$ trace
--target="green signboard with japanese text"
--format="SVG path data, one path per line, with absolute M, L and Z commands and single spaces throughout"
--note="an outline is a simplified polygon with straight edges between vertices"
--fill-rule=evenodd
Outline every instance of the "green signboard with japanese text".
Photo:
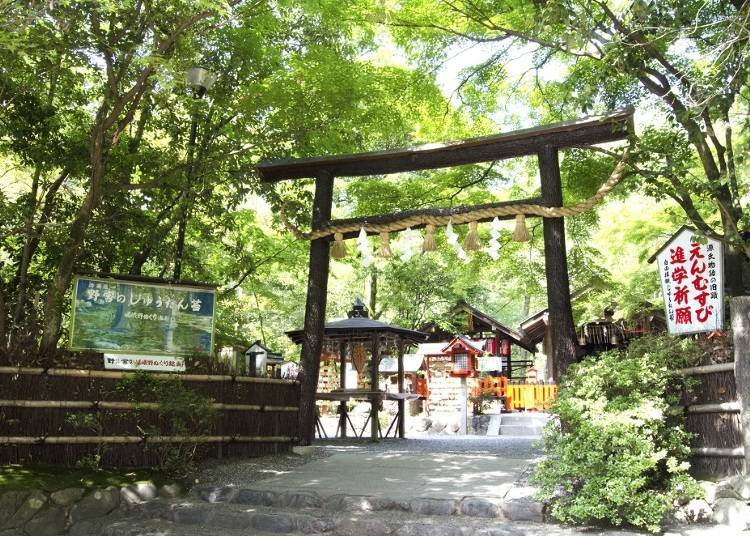
M 213 345 L 215 290 L 177 285 L 166 285 L 84 277 L 76 277 L 73 284 L 73 297 L 70 334 L 70 349 L 75 350 L 92 350 L 110 353 L 156 355 L 176 355 L 211 354 Z

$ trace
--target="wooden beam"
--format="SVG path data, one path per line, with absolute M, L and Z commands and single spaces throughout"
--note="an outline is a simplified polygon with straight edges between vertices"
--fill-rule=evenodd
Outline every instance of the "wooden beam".
M 380 337 L 376 334 L 373 338 L 371 350 L 371 392 L 376 393 L 379 391 L 379 373 L 380 351 Z M 371 441 L 376 442 L 379 436 L 379 422 L 378 411 L 380 402 L 380 398 L 377 394 L 373 394 L 371 401 Z
M 69 369 L 55 368 L 47 369 L 35 367 L 5 366 L 0 366 L 0 374 L 23 375 L 45 375 L 49 376 L 106 379 L 120 379 L 132 377 L 138 372 L 126 371 L 96 370 L 84 369 Z M 158 379 L 203 382 L 224 382 L 284 384 L 293 385 L 299 383 L 295 380 L 259 377 L 220 375 L 171 373 L 149 373 L 150 378 Z
M 208 443 L 247 442 L 254 443 L 283 443 L 294 442 L 297 438 L 286 436 L 45 436 L 41 437 L 21 436 L 0 436 L 0 445 L 19 444 L 39 445 L 62 444 L 138 444 L 161 443 L 181 443 L 185 442 Z
M 398 360 L 398 393 L 404 393 L 404 342 L 401 338 L 397 344 Z M 398 437 L 402 439 L 405 438 L 405 402 L 402 398 L 397 401 L 398 407 Z
M 62 409 L 113 410 L 133 410 L 137 409 L 162 411 L 162 404 L 154 402 L 141 402 L 103 401 L 72 401 L 50 400 L 0 400 L 0 407 L 9 407 L 39 409 Z M 261 412 L 297 412 L 298 408 L 294 406 L 282 406 L 247 404 L 212 403 L 214 410 Z
M 676 370 L 675 373 L 681 375 L 687 376 L 700 375 L 734 371 L 735 366 L 733 362 L 723 363 L 690 367 Z
M 698 457 L 724 457 L 741 458 L 745 456 L 745 451 L 743 447 L 731 448 L 698 447 L 691 448 L 691 455 Z
M 347 388 L 346 381 L 346 361 L 347 341 L 341 340 L 339 343 L 340 369 L 340 383 L 339 388 L 344 391 Z M 341 437 L 346 439 L 347 433 L 347 401 L 343 400 L 340 403 L 340 410 L 339 425 L 341 432 Z
M 543 227 L 545 250 L 545 264 L 549 317 L 549 328 L 551 340 L 553 371 L 546 371 L 551 374 L 555 382 L 558 382 L 568 366 L 575 362 L 577 355 L 577 344 L 572 314 L 565 236 L 564 218 L 544 218 Z M 562 206 L 562 190 L 557 148 L 550 146 L 544 146 L 538 154 L 543 204 L 551 207 Z
M 741 406 L 739 402 L 726 402 L 724 403 L 698 404 L 689 405 L 685 408 L 687 413 L 692 414 L 723 413 L 737 413 L 741 411 Z
M 282 180 L 317 177 L 323 172 L 339 177 L 348 177 L 386 174 L 457 166 L 537 154 L 543 147 L 548 146 L 556 149 L 585 146 L 624 139 L 632 129 L 633 109 L 627 109 L 605 115 L 465 140 L 458 142 L 431 144 L 413 148 L 333 156 L 263 162 L 256 167 L 263 182 L 274 182 Z
M 300 394 L 299 432 L 301 445 L 310 445 L 314 437 L 315 413 L 315 396 L 318 380 L 326 314 L 327 287 L 329 271 L 329 243 L 323 239 L 311 240 L 310 249 L 308 283 L 301 354 L 302 368 Z M 315 195 L 313 205 L 312 228 L 316 229 L 324 222 L 330 219 L 332 206 L 334 177 L 328 173 L 322 172 L 316 180 Z

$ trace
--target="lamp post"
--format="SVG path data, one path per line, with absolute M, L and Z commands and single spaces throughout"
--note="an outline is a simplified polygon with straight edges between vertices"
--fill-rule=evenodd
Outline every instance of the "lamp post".
M 179 220 L 173 280 L 178 281 L 181 277 L 186 228 L 189 215 L 189 202 L 192 184 L 195 146 L 197 134 L 197 112 L 192 117 L 188 147 L 186 177 L 185 184 L 180 197 L 181 216 Z M 194 99 L 201 99 L 214 83 L 217 77 L 205 68 L 196 67 L 186 70 L 186 83 L 194 90 Z

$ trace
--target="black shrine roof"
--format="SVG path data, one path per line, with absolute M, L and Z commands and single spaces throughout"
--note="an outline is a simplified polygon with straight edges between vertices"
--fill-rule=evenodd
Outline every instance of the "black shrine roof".
M 427 340 L 427 334 L 376 320 L 370 319 L 367 310 L 361 300 L 357 299 L 354 304 L 346 319 L 332 321 L 325 324 L 324 331 L 324 338 L 331 340 L 365 339 L 375 335 L 392 335 L 405 341 L 417 343 Z M 302 344 L 304 336 L 304 329 L 285 332 L 296 344 Z

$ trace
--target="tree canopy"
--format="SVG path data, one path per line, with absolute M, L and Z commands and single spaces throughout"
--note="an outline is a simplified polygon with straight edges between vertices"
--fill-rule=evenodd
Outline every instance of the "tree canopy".
M 406 147 L 425 142 L 455 140 L 633 106 L 637 124 L 627 181 L 602 208 L 567 220 L 571 290 L 594 289 L 574 303 L 579 321 L 595 317 L 614 300 L 625 313 L 645 300 L 658 300 L 657 277 L 643 261 L 667 235 L 685 221 L 731 245 L 729 283 L 736 293 L 744 288 L 741 273 L 750 250 L 746 202 L 748 5 L 742 2 L 673 0 L 668 2 L 421 0 L 385 3 L 368 0 L 303 2 L 254 0 L 57 2 L 25 5 L 0 1 L 0 337 L 10 354 L 50 354 L 65 342 L 71 277 L 78 273 L 129 274 L 218 284 L 217 339 L 221 345 L 262 339 L 290 355 L 294 350 L 282 331 L 302 326 L 308 245 L 287 232 L 285 219 L 305 228 L 311 223 L 311 181 L 263 185 L 254 171 L 258 161 Z M 480 250 L 461 262 L 439 231 L 438 251 L 403 261 L 396 256 L 365 268 L 356 254 L 332 265 L 328 317 L 342 316 L 355 296 L 365 296 L 376 316 L 416 329 L 428 321 L 450 322 L 448 311 L 462 298 L 512 326 L 546 304 L 541 223 L 529 219 L 532 241 L 520 244 L 510 239 L 511 226 L 502 227 L 498 260 Z M 539 195 L 539 182 L 534 159 L 522 159 L 392 176 L 336 180 L 335 217 L 351 217 L 421 208 L 493 202 Z M 618 156 L 616 146 L 565 151 L 561 167 L 566 205 L 590 196 L 607 178 Z M 211 88 L 190 87 L 184 72 L 198 65 L 216 76 Z M 482 225 L 479 236 L 486 244 L 490 228 Z

